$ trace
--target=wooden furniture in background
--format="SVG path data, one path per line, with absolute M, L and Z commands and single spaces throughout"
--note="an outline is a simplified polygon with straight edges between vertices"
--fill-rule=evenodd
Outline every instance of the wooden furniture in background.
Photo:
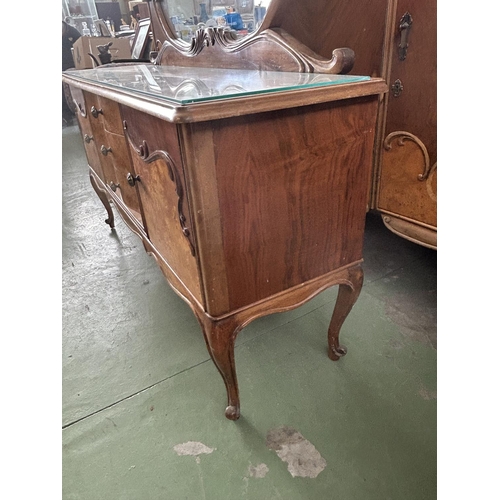
M 385 55 L 387 59 L 386 78 L 391 90 L 385 95 L 381 108 L 377 150 L 379 154 L 374 176 L 371 207 L 381 213 L 383 221 L 390 230 L 408 240 L 437 250 L 437 24 L 436 0 L 398 0 L 388 23 L 388 43 Z
M 328 356 L 335 361 L 347 352 L 339 343 L 339 332 L 362 287 L 362 252 L 367 193 L 369 189 L 378 104 L 387 87 L 381 78 L 341 76 L 352 67 L 354 53 L 349 48 L 338 48 L 324 58 L 279 28 L 260 33 L 254 41 L 230 39 L 223 30 L 201 29 L 191 46 L 171 37 L 168 27 L 154 64 L 114 65 L 65 73 L 63 79 L 71 86 L 89 163 L 91 183 L 107 210 L 107 223 L 114 228 L 114 217 L 111 203 L 157 261 L 172 288 L 190 305 L 201 325 L 209 352 L 225 383 L 228 400 L 225 417 L 236 420 L 241 415 L 233 343 L 239 331 L 251 321 L 264 315 L 296 308 L 330 286 L 339 285 L 339 292 L 328 332 Z M 169 26 L 165 18 L 151 17 L 157 26 Z M 279 67 L 286 71 L 267 73 Z

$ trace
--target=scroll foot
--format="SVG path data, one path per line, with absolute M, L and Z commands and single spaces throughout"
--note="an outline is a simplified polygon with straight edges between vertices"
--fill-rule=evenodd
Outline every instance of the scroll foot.
M 99 187 L 96 181 L 92 172 L 90 172 L 90 178 L 91 184 L 94 190 L 103 204 L 107 212 L 108 217 L 105 221 L 110 227 L 112 230 L 115 226 L 114 221 L 114 215 L 109 201 L 106 195 L 106 193 L 103 189 Z
M 237 406 L 227 406 L 225 413 L 226 418 L 227 418 L 234 421 L 239 419 L 240 415 L 240 410 L 239 405 Z
M 333 345 L 333 347 L 330 347 L 328 351 L 328 355 L 331 360 L 335 361 L 339 359 L 347 354 L 347 348 L 344 346 L 339 345 L 336 349 Z
M 346 355 L 347 349 L 339 344 L 339 338 L 340 330 L 345 320 L 359 296 L 363 282 L 363 271 L 360 265 L 348 269 L 346 278 L 339 286 L 339 290 L 335 306 L 328 331 L 328 355 L 331 360 L 335 361 Z

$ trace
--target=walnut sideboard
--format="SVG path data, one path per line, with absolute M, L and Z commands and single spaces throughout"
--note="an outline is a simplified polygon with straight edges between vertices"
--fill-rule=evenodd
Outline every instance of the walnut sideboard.
M 309 73 L 162 66 L 134 64 L 64 72 L 63 79 L 71 88 L 90 169 L 90 181 L 107 211 L 107 224 L 114 228 L 113 206 L 127 224 L 142 240 L 147 252 L 153 255 L 170 285 L 189 304 L 200 323 L 208 350 L 226 386 L 228 401 L 225 416 L 233 421 L 241 415 L 233 345 L 239 331 L 257 317 L 298 307 L 330 286 L 339 285 L 339 293 L 327 335 L 329 358 L 336 360 L 347 352 L 339 343 L 339 330 L 360 293 L 363 277 L 362 254 L 367 192 L 372 158 L 378 101 L 388 86 L 379 78 Z

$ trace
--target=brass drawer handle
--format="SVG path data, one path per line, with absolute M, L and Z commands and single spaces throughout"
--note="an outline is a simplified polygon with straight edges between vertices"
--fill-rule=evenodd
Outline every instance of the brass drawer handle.
M 84 136 L 84 141 L 88 144 L 93 140 L 94 140 L 93 136 L 88 136 L 90 135 L 86 134 Z
M 99 114 L 103 114 L 103 113 L 102 109 L 96 109 L 95 106 L 92 106 L 91 109 L 91 113 L 94 118 L 97 118 Z
M 107 148 L 103 145 L 102 144 L 100 151 L 101 149 L 101 153 L 105 156 L 110 152 L 112 152 L 112 148 Z
M 139 175 L 135 176 L 133 174 L 129 173 L 127 175 L 127 181 L 130 186 L 135 186 L 136 182 L 140 182 L 140 180 L 141 180 Z

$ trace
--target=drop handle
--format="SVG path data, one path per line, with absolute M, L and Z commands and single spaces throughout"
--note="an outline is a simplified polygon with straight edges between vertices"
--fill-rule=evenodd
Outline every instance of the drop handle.
M 402 17 L 399 24 L 400 38 L 400 42 L 398 46 L 399 60 L 403 61 L 406 59 L 408 46 L 409 46 L 409 34 L 413 21 L 411 14 L 407 11 Z
M 99 114 L 103 114 L 103 113 L 102 109 L 98 109 L 94 106 L 92 106 L 91 109 L 91 113 L 94 118 L 97 118 Z
M 112 152 L 112 148 L 111 147 L 107 148 L 106 146 L 102 145 L 100 151 L 101 149 L 101 153 L 105 156 L 110 152 Z
M 88 144 L 93 140 L 94 140 L 93 136 L 88 136 L 90 135 L 86 134 L 84 136 L 84 141 Z
M 133 174 L 129 173 L 127 175 L 127 181 L 130 186 L 135 186 L 136 182 L 140 182 L 140 180 L 141 180 L 139 175 L 135 176 Z

